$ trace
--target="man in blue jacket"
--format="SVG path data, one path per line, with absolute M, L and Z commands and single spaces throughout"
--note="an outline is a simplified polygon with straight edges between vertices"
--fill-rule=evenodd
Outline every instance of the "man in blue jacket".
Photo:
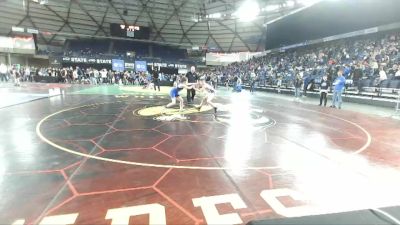
M 346 80 L 343 76 L 343 69 L 339 69 L 338 73 L 338 76 L 333 83 L 334 89 L 332 100 L 332 108 L 337 108 L 341 109 L 342 101 L 342 94 L 345 86 Z

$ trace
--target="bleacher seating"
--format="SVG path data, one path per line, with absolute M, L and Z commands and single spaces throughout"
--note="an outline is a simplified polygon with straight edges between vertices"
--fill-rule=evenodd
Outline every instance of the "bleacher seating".
M 79 40 L 67 40 L 68 44 L 67 43 L 68 49 L 65 50 L 65 54 L 74 55 L 103 55 L 108 53 L 109 47 L 109 40 L 89 39 L 83 39 Z
M 126 56 L 126 51 L 135 52 L 136 56 L 137 57 L 147 57 L 150 55 L 149 50 L 149 44 L 140 42 L 124 41 L 114 41 L 113 55 L 114 54 L 122 56 Z
M 164 62 L 168 62 L 177 63 L 177 61 L 188 60 L 186 49 L 181 49 L 177 47 L 163 45 L 150 43 L 139 42 L 123 40 L 110 40 L 106 39 L 102 40 L 92 39 L 82 39 L 78 40 L 67 40 L 65 45 L 64 54 L 66 56 L 108 56 L 120 58 L 131 58 L 141 59 L 158 60 Z M 136 53 L 132 56 L 127 57 L 127 52 L 133 52 Z
M 400 81 L 394 77 L 400 66 L 400 30 L 380 33 L 340 40 L 314 45 L 305 46 L 289 50 L 270 53 L 262 57 L 250 59 L 249 61 L 233 63 L 227 66 L 223 66 L 216 68 L 214 72 L 219 75 L 222 83 L 227 80 L 231 80 L 235 76 L 239 76 L 245 84 L 249 82 L 250 78 L 250 74 L 254 71 L 257 75 L 257 80 L 256 85 L 259 87 L 272 87 L 276 86 L 278 78 L 282 78 L 282 87 L 292 87 L 295 75 L 300 74 L 303 78 L 306 87 L 310 82 L 317 88 L 323 75 L 327 75 L 329 80 L 333 81 L 336 78 L 338 69 L 341 68 L 345 70 L 346 84 L 347 91 L 352 91 L 356 94 L 365 95 L 378 95 L 393 98 L 393 93 L 397 93 Z M 387 75 L 387 80 L 380 82 L 379 67 L 383 68 Z
M 179 49 L 175 47 L 166 46 L 158 45 L 154 45 L 153 48 L 153 56 L 158 58 L 162 58 L 168 60 L 177 60 L 187 58 L 186 51 L 185 49 Z

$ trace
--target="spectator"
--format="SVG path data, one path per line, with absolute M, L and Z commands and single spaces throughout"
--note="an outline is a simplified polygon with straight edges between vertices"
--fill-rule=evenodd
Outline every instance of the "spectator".
M 108 74 L 108 71 L 106 69 L 102 69 L 100 72 L 101 80 L 101 84 L 105 84 L 108 83 L 108 79 L 109 81 L 108 76 L 109 78 Z
M 321 82 L 320 87 L 320 102 L 319 106 L 322 106 L 323 101 L 324 103 L 324 107 L 326 107 L 327 103 L 327 95 L 329 91 L 330 85 L 331 87 L 330 83 L 327 78 L 327 75 L 324 75 Z
M 387 75 L 383 67 L 381 67 L 379 73 L 379 87 L 378 96 L 381 96 L 382 95 L 383 83 L 383 82 L 387 80 Z
M 310 86 L 311 80 L 311 76 L 307 74 L 305 78 L 304 79 L 303 95 L 305 98 L 307 95 L 307 91 Z
M 254 91 L 256 79 L 256 75 L 254 71 L 252 71 L 250 75 L 250 83 L 249 81 L 250 85 L 250 92 L 253 93 Z
M 2 63 L 0 65 L 0 79 L 2 82 L 6 82 L 8 81 L 7 74 L 8 70 L 6 65 Z
M 278 76 L 277 81 L 278 94 L 279 93 L 281 93 L 282 80 L 282 76 Z
M 400 79 L 400 69 L 398 69 L 398 70 L 395 74 L 395 79 Z
M 24 73 L 24 80 L 31 81 L 32 81 L 31 76 L 31 72 L 29 67 L 26 67 Z
M 296 78 L 295 79 L 294 85 L 295 89 L 295 100 L 298 101 L 300 100 L 301 94 L 301 89 L 303 82 L 303 80 L 300 74 L 301 73 L 297 74 Z
M 17 68 L 13 68 L 12 71 L 12 73 L 14 81 L 14 85 L 19 87 L 20 86 L 21 86 L 20 82 L 21 76 L 21 74 Z
M 360 94 L 361 90 L 361 78 L 363 77 L 363 73 L 360 65 L 356 65 L 356 66 L 353 73 L 353 82 L 356 87 L 357 85 L 357 89 Z
M 342 93 L 345 86 L 346 80 L 343 76 L 343 70 L 341 69 L 340 68 L 337 74 L 338 76 L 336 79 L 333 84 L 334 88 L 334 90 L 332 98 L 332 108 L 336 108 L 341 109 L 342 103 Z
M 90 71 L 90 75 L 92 82 L 93 85 L 97 85 L 99 80 L 99 71 L 96 69 Z

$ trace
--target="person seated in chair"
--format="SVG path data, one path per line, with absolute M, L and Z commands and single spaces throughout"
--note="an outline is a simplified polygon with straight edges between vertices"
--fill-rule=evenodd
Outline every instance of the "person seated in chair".
M 400 67 L 395 74 L 394 79 L 399 80 L 400 80 Z
M 387 76 L 385 71 L 383 67 L 381 67 L 379 73 L 379 85 L 378 96 L 382 96 L 383 83 L 386 79 L 387 81 Z

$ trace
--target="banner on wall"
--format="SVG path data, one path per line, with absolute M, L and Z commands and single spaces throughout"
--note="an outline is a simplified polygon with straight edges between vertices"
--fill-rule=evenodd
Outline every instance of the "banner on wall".
M 134 70 L 135 66 L 135 64 L 130 62 L 125 62 L 125 69 L 130 70 Z
M 135 61 L 136 71 L 137 72 L 147 72 L 147 65 L 146 61 Z
M 112 59 L 112 70 L 115 71 L 123 72 L 125 69 L 125 64 L 124 60 L 116 59 Z
M 63 57 L 62 60 L 63 63 L 77 63 L 94 64 L 112 64 L 112 60 L 110 59 L 100 59 L 96 58 L 78 57 Z
M 96 64 L 111 65 L 113 66 L 113 70 L 120 71 L 121 67 L 121 65 L 124 69 L 131 70 L 135 69 L 135 71 L 140 72 L 146 72 L 147 70 L 147 66 L 152 66 L 162 68 L 169 68 L 186 69 L 188 65 L 181 64 L 177 64 L 158 62 L 153 63 L 153 62 L 142 61 L 128 62 L 130 61 L 126 62 L 124 60 L 118 59 L 112 59 L 98 58 L 81 56 L 77 57 L 71 57 L 65 56 L 60 59 L 62 63 L 66 63 L 87 64 Z M 117 63 L 119 67 L 118 66 L 118 70 L 114 69 L 114 64 Z

